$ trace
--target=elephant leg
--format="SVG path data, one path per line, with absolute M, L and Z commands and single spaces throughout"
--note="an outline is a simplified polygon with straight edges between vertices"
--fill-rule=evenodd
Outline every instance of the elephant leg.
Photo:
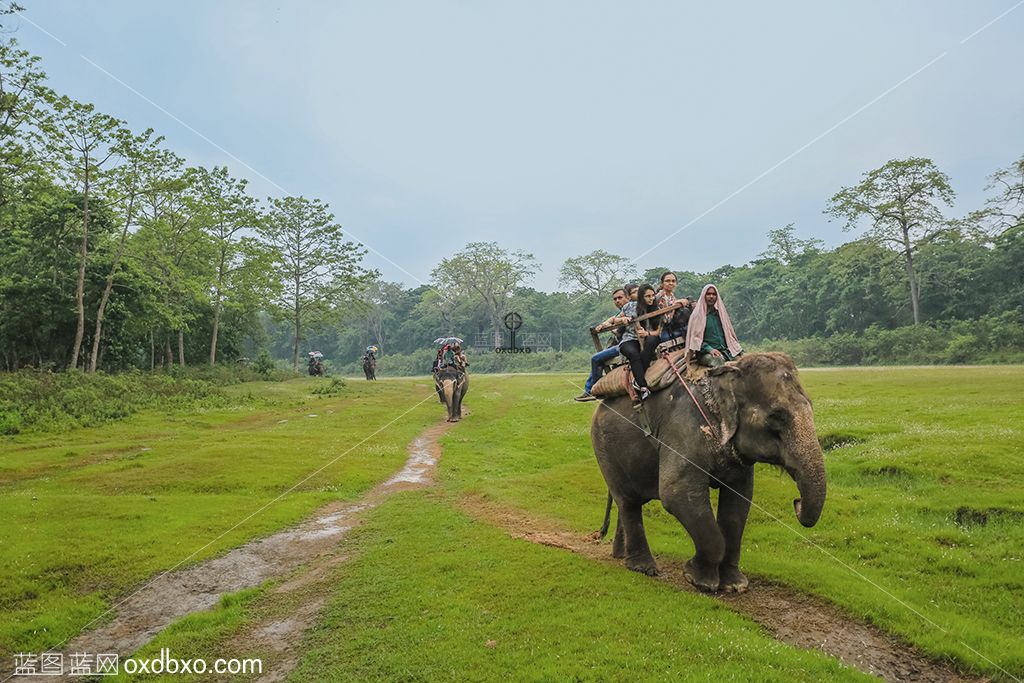
M 628 502 L 621 500 L 616 500 L 618 507 L 622 531 L 624 532 L 625 557 L 625 564 L 628 569 L 652 576 L 656 576 L 658 572 L 656 563 L 651 552 L 647 541 L 642 519 L 642 503 Z
M 612 546 L 612 557 L 616 559 L 621 559 L 625 558 L 625 537 L 622 525 L 622 518 L 621 514 L 616 514 L 616 528 L 614 534 Z
M 719 568 L 725 553 L 725 540 L 712 511 L 709 489 L 705 482 L 680 482 L 662 487 L 661 500 L 666 510 L 676 517 L 690 535 L 695 547 L 695 555 L 685 564 L 684 575 L 698 589 L 709 591 L 718 591 L 720 581 Z
M 727 592 L 743 592 L 747 590 L 748 580 L 739 568 L 742 537 L 751 504 L 753 489 L 753 467 L 746 469 L 743 477 L 727 486 L 723 485 L 720 490 L 718 509 L 718 525 L 725 539 L 725 553 L 719 568 L 720 582 L 720 590 Z

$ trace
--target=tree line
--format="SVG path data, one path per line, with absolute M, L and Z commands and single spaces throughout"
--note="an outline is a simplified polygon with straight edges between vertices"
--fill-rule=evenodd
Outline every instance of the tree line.
M 671 263 L 642 268 L 625 256 L 599 250 L 565 260 L 560 269 L 560 291 L 546 294 L 528 286 L 538 267 L 532 254 L 505 250 L 495 243 L 472 243 L 441 262 L 433 272 L 434 285 L 405 290 L 397 283 L 381 283 L 367 302 L 374 312 L 365 322 L 315 340 L 333 356 L 349 359 L 368 341 L 380 342 L 386 353 L 408 354 L 429 344 L 430 337 L 443 332 L 470 336 L 491 331 L 500 345 L 501 316 L 512 309 L 524 315 L 524 330 L 548 333 L 556 350 L 586 349 L 591 345 L 588 327 L 609 315 L 611 289 L 627 281 L 658 283 L 662 273 L 671 269 L 678 277 L 677 295 L 697 296 L 705 283 L 717 283 L 743 341 L 755 346 L 803 352 L 801 358 L 811 363 L 897 362 L 918 359 L 953 362 L 1020 360 L 1024 347 L 1024 155 L 990 175 L 984 205 L 959 218 L 944 215 L 956 197 L 948 177 L 928 158 L 896 159 L 863 174 L 859 182 L 838 190 L 823 206 L 823 213 L 859 236 L 830 250 L 818 239 L 800 239 L 793 224 L 768 230 L 766 251 L 742 266 L 726 265 L 703 272 L 673 268 Z M 914 344 L 943 345 L 942 352 L 915 353 Z M 905 330 L 893 336 L 881 332 Z
M 10 370 L 26 366 L 81 369 L 85 371 L 209 363 L 242 355 L 245 343 L 263 343 L 267 321 L 286 321 L 292 335 L 290 359 L 297 368 L 301 342 L 307 326 L 324 326 L 335 316 L 336 294 L 363 287 L 376 274 L 362 267 L 363 250 L 345 238 L 325 202 L 300 196 L 258 200 L 249 193 L 246 180 L 232 176 L 226 167 L 190 166 L 151 129 L 134 132 L 121 120 L 50 89 L 38 60 L 10 39 L 0 45 L 0 366 Z
M 628 280 L 656 282 L 665 269 L 677 273 L 679 295 L 696 295 L 707 281 L 719 285 L 743 341 L 754 345 L 789 341 L 844 339 L 857 346 L 861 335 L 913 327 L 953 331 L 969 360 L 973 339 L 988 355 L 1024 349 L 1024 156 L 990 175 L 986 202 L 964 217 L 946 216 L 955 196 L 948 177 L 928 158 L 897 159 L 869 172 L 822 203 L 824 214 L 858 235 L 832 250 L 816 239 L 800 239 L 793 224 L 768 230 L 766 250 L 751 262 L 695 272 L 662 264 L 636 264 L 625 255 L 599 250 L 567 259 L 560 267 L 559 292 L 542 292 L 530 286 L 540 266 L 533 255 L 485 242 L 472 242 L 435 265 L 430 284 L 412 288 L 386 281 L 363 264 L 364 250 L 344 236 L 327 203 L 306 196 L 253 198 L 245 180 L 220 167 L 190 166 L 152 130 L 132 131 L 123 121 L 51 90 L 38 60 L 10 39 L 0 45 L 0 367 L 97 370 L 154 369 L 271 356 L 297 368 L 304 351 L 316 348 L 340 364 L 357 359 L 367 344 L 378 344 L 384 357 L 424 351 L 438 335 L 485 336 L 502 345 L 502 317 L 513 309 L 524 317 L 524 331 L 546 333 L 558 352 L 590 348 L 589 326 L 608 316 L 610 289 Z

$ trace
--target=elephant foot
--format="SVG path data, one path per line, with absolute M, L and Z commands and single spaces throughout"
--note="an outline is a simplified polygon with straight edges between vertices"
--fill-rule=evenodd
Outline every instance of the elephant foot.
M 686 563 L 684 570 L 684 575 L 687 580 L 699 590 L 707 592 L 716 592 L 719 588 L 719 575 L 718 568 L 714 567 L 710 569 L 702 568 L 692 559 Z
M 625 565 L 629 570 L 644 574 L 651 577 L 658 576 L 659 572 L 653 557 L 650 556 L 634 560 L 627 559 Z
M 719 571 L 720 577 L 719 591 L 728 592 L 742 593 L 747 591 L 749 584 L 747 577 L 736 567 L 730 567 L 722 566 Z

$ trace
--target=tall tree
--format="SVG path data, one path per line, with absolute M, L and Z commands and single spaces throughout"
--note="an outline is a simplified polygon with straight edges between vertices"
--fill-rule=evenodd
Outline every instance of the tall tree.
M 980 218 L 996 232 L 1001 232 L 1024 225 L 1024 154 L 1019 159 L 1008 167 L 997 171 L 990 177 L 986 189 L 995 191 L 994 195 L 988 198 L 985 208 L 981 212 Z
M 401 283 L 387 282 L 377 276 L 367 282 L 359 297 L 358 308 L 363 312 L 366 331 L 370 337 L 368 341 L 376 342 L 383 350 L 390 340 L 389 331 L 390 324 L 393 319 L 393 311 L 402 294 Z
M 770 247 L 760 254 L 761 258 L 774 259 L 784 264 L 791 264 L 799 257 L 807 253 L 820 251 L 824 243 L 819 239 L 800 239 L 796 237 L 794 223 L 790 223 L 782 228 L 772 229 L 767 233 Z
M 603 250 L 597 250 L 588 254 L 567 259 L 560 268 L 559 284 L 569 293 L 579 295 L 589 294 L 600 295 L 610 294 L 612 288 L 621 285 L 625 278 L 635 274 L 635 268 L 632 262 L 627 258 L 609 253 Z
M 46 76 L 39 68 L 39 58 L 17 47 L 17 42 L 12 39 L 0 42 L 0 206 L 5 205 L 14 189 L 15 181 L 31 163 L 30 144 L 36 131 L 34 124 L 39 120 L 47 91 L 43 85 Z
M 469 295 L 482 303 L 488 314 L 494 331 L 495 345 L 500 346 L 502 342 L 503 319 L 515 290 L 530 280 L 537 271 L 537 262 L 533 255 L 520 251 L 507 251 L 495 243 L 476 242 L 467 244 L 465 248 L 451 257 L 443 260 L 431 273 L 438 289 L 458 295 Z
M 163 137 L 153 138 L 152 128 L 135 137 L 123 128 L 119 133 L 114 149 L 123 161 L 120 165 L 109 172 L 110 180 L 105 189 L 105 199 L 108 205 L 118 213 L 121 223 L 120 234 L 97 308 L 89 367 L 90 372 L 96 372 L 100 352 L 105 314 L 126 249 L 126 244 L 131 228 L 137 225 L 142 197 L 149 187 L 150 171 L 156 164 Z
M 77 368 L 86 325 L 84 300 L 85 276 L 89 254 L 90 203 L 98 185 L 102 184 L 102 169 L 117 154 L 116 139 L 123 126 L 121 121 L 95 110 L 94 105 L 81 103 L 60 95 L 51 102 L 52 115 L 47 118 L 43 125 L 52 159 L 56 162 L 55 169 L 69 187 L 75 187 L 81 198 L 79 264 L 76 291 L 77 324 L 68 367 Z
M 204 215 L 202 221 L 213 242 L 216 252 L 215 275 L 212 294 L 213 318 L 209 355 L 210 366 L 216 365 L 219 329 L 224 306 L 224 298 L 230 279 L 238 270 L 254 263 L 253 259 L 243 258 L 243 246 L 242 237 L 246 230 L 255 230 L 259 221 L 257 203 L 246 191 L 247 180 L 230 177 L 227 167 L 215 167 L 211 170 L 196 169 L 195 179 L 198 205 L 197 210 Z
M 164 334 L 163 343 L 166 365 L 175 363 L 169 333 L 176 335 L 177 363 L 182 366 L 186 364 L 185 336 L 197 314 L 198 307 L 208 294 L 213 276 L 213 261 L 211 241 L 199 222 L 195 186 L 196 169 L 185 169 L 183 160 L 170 151 L 160 155 L 154 169 L 154 178 L 143 202 L 146 218 L 136 237 L 140 251 L 147 267 L 160 284 L 163 303 L 160 316 L 154 321 Z
M 902 160 L 893 160 L 878 168 L 864 174 L 864 179 L 855 186 L 843 188 L 831 198 L 826 214 L 845 220 L 844 230 L 854 229 L 865 217 L 871 222 L 867 234 L 880 243 L 895 249 L 903 258 L 908 281 L 914 324 L 920 323 L 919 285 L 914 266 L 914 256 L 918 241 L 943 225 L 944 218 L 936 202 L 952 205 L 955 195 L 947 176 L 936 168 L 930 159 L 914 157 Z
M 351 297 L 358 291 L 367 274 L 359 265 L 365 252 L 355 244 L 344 241 L 341 226 L 336 223 L 326 204 L 317 199 L 301 197 L 269 198 L 269 208 L 261 223 L 260 233 L 266 242 L 278 252 L 278 275 L 282 283 L 283 293 L 278 300 L 279 308 L 285 312 L 292 325 L 292 354 L 293 368 L 298 372 L 299 352 L 305 324 L 321 318 L 334 296 Z

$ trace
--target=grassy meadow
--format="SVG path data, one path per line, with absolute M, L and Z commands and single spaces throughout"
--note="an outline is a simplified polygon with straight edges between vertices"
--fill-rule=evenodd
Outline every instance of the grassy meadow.
M 791 500 L 798 495 L 793 481 L 775 469 L 758 465 L 753 506 L 745 537 L 742 567 L 748 574 L 767 577 L 817 595 L 904 638 L 927 653 L 989 675 L 1024 674 L 1024 490 L 1024 367 L 884 368 L 804 371 L 800 377 L 814 402 L 818 436 L 827 447 L 828 499 L 820 523 L 804 530 L 793 518 Z M 479 495 L 556 520 L 581 533 L 599 526 L 606 491 L 589 446 L 589 407 L 567 402 L 581 380 L 577 376 L 479 378 L 471 404 L 476 416 L 446 436 L 442 475 L 446 489 Z M 645 508 L 645 524 L 654 554 L 683 560 L 693 555 L 692 543 L 676 520 L 654 502 Z
M 436 487 L 393 495 L 344 540 L 352 557 L 334 570 L 332 594 L 318 624 L 301 638 L 302 657 L 291 680 L 634 680 L 676 678 L 687 680 L 859 680 L 867 678 L 818 652 L 792 649 L 712 598 L 679 591 L 623 569 L 517 539 L 465 513 L 462 504 L 469 498 L 522 511 L 581 534 L 598 528 L 606 493 L 588 441 L 592 404 L 573 403 L 582 375 L 476 375 L 466 402 L 473 413 L 445 434 Z M 0 565 L 0 651 L 43 649 L 73 634 L 132 586 L 210 544 L 187 561 L 195 562 L 292 523 L 328 500 L 355 498 L 401 466 L 409 440 L 442 417 L 429 385 L 424 379 L 352 382 L 332 395 L 314 395 L 315 380 L 246 384 L 226 389 L 249 397 L 236 407 L 170 414 L 144 412 L 100 428 L 79 429 L 56 437 L 29 433 L 0 441 L 0 503 L 5 520 L 0 546 L 12 561 Z M 1024 367 L 880 369 L 804 370 L 802 380 L 813 400 L 829 478 L 828 502 L 818 526 L 803 530 L 791 515 L 795 484 L 772 467 L 759 466 L 744 548 L 743 570 L 820 596 L 937 657 L 998 680 L 1024 676 L 1024 483 Z M 223 649 L 257 615 L 274 610 L 274 592 L 255 590 L 228 597 L 216 611 L 182 619 L 144 649 L 171 645 L 176 656 L 252 656 Z M 644 518 L 655 557 L 683 560 L 693 553 L 689 538 L 674 519 L 652 502 Z M 390 426 L 248 522 L 219 538 L 233 524 L 394 419 Z
M 181 412 L 142 412 L 119 422 L 57 434 L 27 433 L 0 440 L 0 544 L 5 560 L 0 565 L 0 657 L 16 651 L 41 651 L 74 635 L 105 611 L 115 599 L 150 576 L 183 563 L 195 563 L 300 520 L 327 501 L 355 499 L 404 463 L 408 441 L 437 419 L 438 409 L 432 384 L 426 382 L 333 384 L 309 378 L 278 383 L 255 382 L 227 387 L 225 393 L 238 399 L 234 405 Z M 234 526 L 298 483 L 295 490 L 244 523 Z M 308 475 L 327 465 L 321 472 L 303 482 Z

